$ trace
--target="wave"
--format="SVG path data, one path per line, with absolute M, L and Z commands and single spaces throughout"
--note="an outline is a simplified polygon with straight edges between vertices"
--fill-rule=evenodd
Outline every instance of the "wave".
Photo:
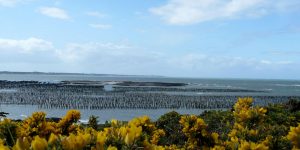
M 274 85 L 278 86 L 291 87 L 300 87 L 300 84 L 276 84 Z
M 27 118 L 28 116 L 23 114 L 19 115 L 24 118 Z
M 272 91 L 274 89 L 263 89 L 263 91 Z

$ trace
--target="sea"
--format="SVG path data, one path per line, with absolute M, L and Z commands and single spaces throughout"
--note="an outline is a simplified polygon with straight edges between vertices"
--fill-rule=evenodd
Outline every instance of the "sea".
M 147 82 L 156 82 L 179 83 L 185 83 L 192 87 L 198 87 L 210 89 L 218 88 L 227 89 L 246 89 L 253 90 L 268 91 L 268 96 L 293 96 L 297 97 L 300 96 L 300 80 L 288 80 L 266 79 L 223 79 L 201 78 L 179 78 L 171 77 L 149 76 L 133 76 L 111 75 L 80 74 L 53 74 L 15 73 L 2 73 L 0 76 L 0 80 L 15 81 L 31 81 L 50 82 L 57 83 L 61 81 L 76 81 L 80 80 L 89 81 L 124 81 Z M 157 119 L 162 115 L 168 112 L 173 111 L 183 114 L 193 114 L 198 115 L 208 109 L 101 109 L 97 110 L 81 109 L 81 122 L 86 123 L 88 120 L 89 116 L 94 115 L 99 117 L 100 123 L 114 119 L 127 121 L 135 117 L 147 115 L 153 120 Z M 47 109 L 32 105 L 1 104 L 0 105 L 0 112 L 9 112 L 8 118 L 17 119 L 24 119 L 29 116 L 34 112 L 39 111 L 43 111 L 47 113 L 47 117 L 61 117 L 65 115 L 67 111 L 66 109 Z M 197 92 L 191 94 L 218 95 L 231 95 L 237 93 L 211 92 Z M 258 95 L 263 95 L 266 93 L 253 93 L 253 96 Z M 9 92 L 4 89 L 0 89 L 0 92 Z M 249 93 L 241 93 L 238 95 L 249 95 Z

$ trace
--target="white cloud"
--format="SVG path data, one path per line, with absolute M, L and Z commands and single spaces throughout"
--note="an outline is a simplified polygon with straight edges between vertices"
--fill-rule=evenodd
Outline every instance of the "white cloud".
M 0 6 L 11 7 L 15 5 L 15 4 L 19 2 L 19 0 L 0 0 Z
M 70 19 L 70 17 L 65 10 L 61 9 L 62 8 L 52 7 L 42 7 L 37 10 L 42 14 L 47 16 L 50 17 L 58 19 L 66 20 Z
M 169 0 L 168 3 L 162 6 L 149 9 L 154 14 L 162 17 L 162 19 L 171 24 L 178 24 L 176 25 L 185 24 L 191 24 L 208 21 L 215 20 L 226 19 L 230 19 L 244 17 L 258 17 L 270 13 L 279 11 L 283 11 L 287 10 L 292 6 L 296 9 L 300 4 L 298 0 Z
M 89 16 L 91 16 L 99 18 L 103 18 L 107 16 L 108 15 L 95 11 L 92 11 L 84 13 Z
M 56 52 L 59 58 L 66 62 L 72 62 L 81 61 L 92 60 L 88 58 L 95 57 L 102 58 L 100 57 L 112 58 L 115 56 L 119 56 L 124 55 L 129 53 L 132 48 L 131 46 L 122 44 L 108 43 L 92 42 L 88 42 L 90 43 L 70 43 L 66 45 L 63 49 L 58 49 Z
M 0 39 L 0 50 L 3 51 L 14 51 L 24 53 L 32 53 L 38 51 L 47 51 L 53 49 L 53 46 L 51 42 L 42 39 L 31 37 L 33 38 L 24 39 L 24 40 L 6 39 Z
M 263 64 L 270 65 L 268 64 L 272 64 L 273 63 L 267 60 L 261 60 L 260 62 Z
M 253 70 L 265 68 L 264 69 L 276 68 L 288 65 L 294 64 L 294 62 L 292 61 L 274 61 L 263 59 L 262 60 L 254 58 L 235 57 L 215 56 L 208 55 L 193 53 L 195 54 L 187 54 L 180 56 L 174 57 L 169 59 L 168 63 L 172 66 L 176 66 L 182 69 L 193 70 L 197 71 L 199 69 L 204 69 L 204 67 L 206 71 L 217 70 L 221 69 L 230 70 L 233 68 L 240 67 L 246 69 L 253 69 Z
M 0 64 L 0 68 L 15 68 L 18 70 L 36 68 L 37 71 L 45 71 L 49 70 L 53 71 L 76 72 L 110 73 L 123 74 L 150 74 L 176 76 L 221 77 L 232 77 L 233 74 L 237 77 L 252 77 L 261 74 L 274 75 L 281 72 L 291 71 L 299 65 L 298 60 L 290 60 L 285 57 L 284 59 L 274 59 L 267 57 L 258 59 L 258 58 L 226 56 L 201 54 L 200 52 L 180 54 L 162 52 L 146 49 L 128 44 L 128 41 L 119 43 L 103 42 L 69 43 L 61 47 L 56 47 L 50 42 L 43 39 L 35 38 L 21 39 L 23 40 L 9 39 L 0 39 Z M 27 68 L 20 67 L 21 64 L 26 64 Z
M 108 24 L 89 24 L 90 27 L 98 29 L 106 30 L 111 28 L 112 26 Z
M 69 68 L 73 68 L 74 65 L 75 72 L 91 72 L 121 74 L 156 74 L 162 69 L 157 66 L 161 66 L 166 64 L 165 62 L 163 63 L 163 56 L 159 53 L 151 51 L 147 51 L 142 49 L 123 42 L 119 43 L 113 43 L 90 42 L 86 43 L 71 43 L 62 48 L 58 49 L 56 53 L 57 55 L 63 63 L 70 66 Z M 161 61 L 162 63 L 157 63 Z

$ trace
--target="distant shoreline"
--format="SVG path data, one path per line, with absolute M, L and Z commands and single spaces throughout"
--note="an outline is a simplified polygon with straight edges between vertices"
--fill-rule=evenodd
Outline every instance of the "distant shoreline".
M 199 77 L 179 76 L 174 76 L 154 75 L 140 75 L 120 74 L 113 74 L 89 73 L 75 73 L 69 72 L 71 73 L 63 72 L 50 72 L 30 71 L 26 72 L 18 71 L 0 71 L 0 75 L 10 75 L 8 74 L 17 75 L 59 75 L 82 76 L 89 76 L 108 77 L 127 77 L 146 78 L 163 78 L 182 79 L 196 79 L 215 80 L 258 80 L 277 81 L 300 81 L 300 79 L 291 79 L 273 78 L 249 78 L 229 77 Z
M 89 73 L 71 73 L 55 72 L 25 72 L 9 71 L 0 71 L 0 74 L 28 74 L 45 75 L 87 75 L 104 76 L 109 76 L 130 77 L 164 77 L 166 76 L 152 75 L 131 75 L 115 74 L 105 74 Z

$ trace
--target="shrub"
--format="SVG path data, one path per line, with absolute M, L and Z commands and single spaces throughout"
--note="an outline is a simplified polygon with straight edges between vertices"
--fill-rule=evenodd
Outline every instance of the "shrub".
M 206 111 L 201 114 L 200 117 L 204 119 L 208 126 L 207 130 L 210 132 L 215 132 L 219 134 L 221 139 L 225 140 L 227 136 L 227 135 L 232 128 L 234 121 L 233 115 L 231 111 L 224 111 L 218 110 L 215 110 L 211 111 Z
M 15 144 L 15 140 L 17 136 L 16 132 L 17 124 L 9 119 L 4 119 L 4 120 L 0 122 L 0 139 L 4 139 L 3 140 L 7 145 L 12 146 Z
M 161 116 L 156 122 L 151 121 L 149 117 L 145 116 L 134 118 L 127 122 L 112 120 L 103 125 L 98 125 L 97 131 L 97 117 L 91 116 L 89 127 L 76 124 L 80 117 L 80 112 L 75 110 L 70 110 L 59 122 L 55 122 L 45 119 L 46 114 L 42 112 L 38 112 L 34 113 L 23 121 L 17 122 L 7 119 L 0 121 L 0 149 L 34 149 L 98 149 L 102 150 L 107 149 L 112 150 L 119 149 L 123 150 L 132 149 L 166 150 L 185 149 L 215 149 L 219 150 L 230 149 L 255 149 L 259 150 L 272 149 L 300 149 L 300 134 L 299 111 L 285 111 L 286 105 L 271 105 L 267 107 L 252 106 L 253 98 L 239 98 L 232 111 L 209 111 L 205 112 L 199 116 L 193 115 L 181 115 L 176 112 L 171 112 Z
M 285 105 L 286 108 L 292 112 L 299 111 L 300 111 L 300 100 L 294 98 L 290 98 L 290 99 Z
M 161 116 L 156 122 L 157 128 L 162 129 L 164 130 L 166 134 L 165 136 L 161 138 L 161 144 L 166 145 L 171 145 L 175 143 L 178 145 L 183 146 L 185 142 L 186 138 L 183 133 L 182 131 L 182 127 L 179 123 L 181 116 L 180 114 L 174 111 L 172 111 Z
M 88 126 L 89 127 L 90 127 L 96 130 L 98 129 L 98 117 L 97 117 L 93 115 L 89 117 Z

